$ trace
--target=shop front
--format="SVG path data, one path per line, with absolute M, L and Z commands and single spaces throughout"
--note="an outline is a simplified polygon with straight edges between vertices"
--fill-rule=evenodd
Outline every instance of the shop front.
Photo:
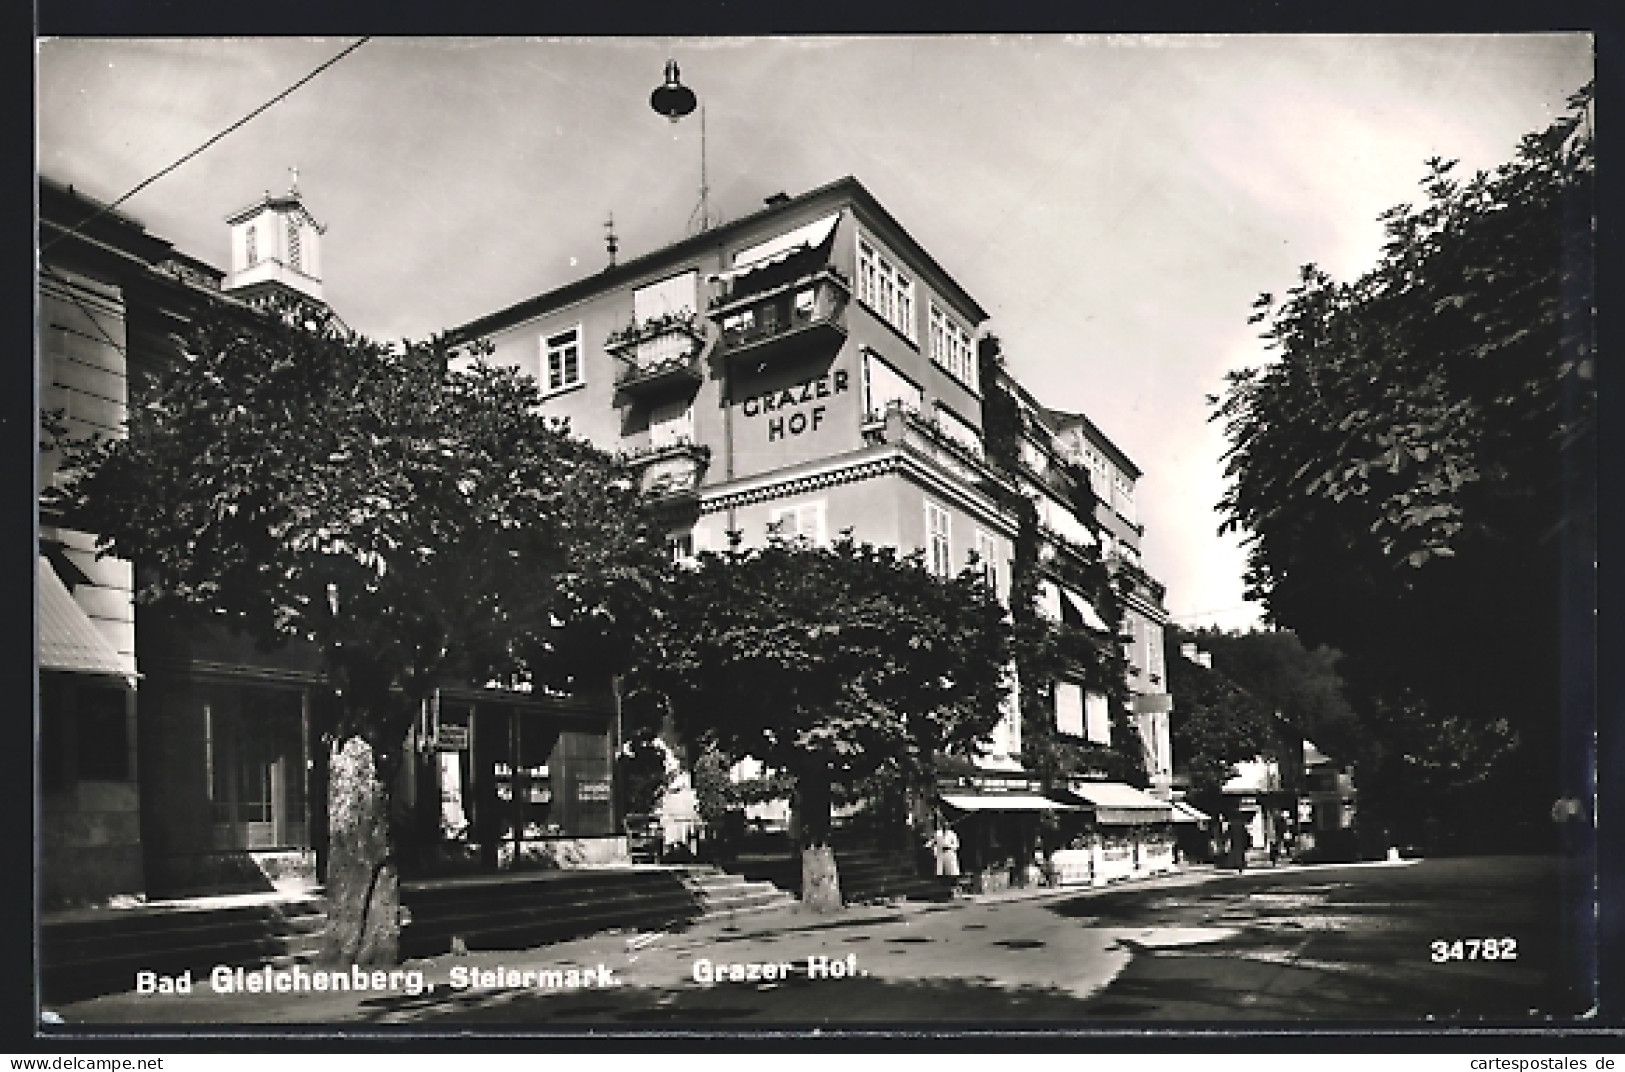
M 414 762 L 408 765 L 397 797 L 415 829 L 409 867 L 420 875 L 533 868 L 575 867 L 629 862 L 625 837 L 619 826 L 613 772 L 616 718 L 613 696 L 558 697 L 471 690 L 445 690 L 431 701 L 410 740 Z
M 945 823 L 959 835 L 962 872 L 969 880 L 970 891 L 984 893 L 1046 884 L 1049 865 L 1043 830 L 1045 826 L 1053 827 L 1063 813 L 1078 811 L 1077 805 L 1054 800 L 1035 791 L 1017 792 L 977 792 L 957 790 L 939 794 Z
M 1170 872 L 1175 869 L 1172 807 L 1167 803 L 1123 783 L 1078 781 L 1051 795 L 1071 806 L 1071 813 L 1062 822 L 1063 846 L 1051 853 L 1050 866 L 1058 885 L 1104 885 L 1110 882 Z

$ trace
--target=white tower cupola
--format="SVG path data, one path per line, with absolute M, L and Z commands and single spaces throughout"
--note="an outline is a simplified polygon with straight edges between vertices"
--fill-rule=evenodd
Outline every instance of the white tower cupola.
M 304 207 L 297 187 L 298 172 L 293 168 L 288 193 L 274 197 L 268 190 L 262 200 L 229 216 L 226 221 L 231 228 L 231 271 L 222 284 L 222 289 L 247 299 L 281 291 L 292 291 L 307 299 L 323 302 L 319 237 L 327 230 Z

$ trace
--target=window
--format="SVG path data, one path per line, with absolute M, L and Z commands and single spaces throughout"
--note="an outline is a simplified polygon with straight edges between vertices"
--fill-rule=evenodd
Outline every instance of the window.
M 1086 737 L 1085 710 L 1083 692 L 1078 684 L 1058 680 L 1055 685 L 1055 700 L 1056 728 L 1059 733 L 1080 737 Z
M 926 505 L 927 567 L 935 575 L 946 578 L 951 575 L 952 567 L 950 525 L 951 520 L 947 511 L 935 503 L 927 501 Z
M 580 328 L 576 327 L 546 338 L 543 344 L 545 352 L 546 390 L 552 393 L 583 383 L 580 355 Z
M 1085 736 L 1089 742 L 1104 745 L 1111 745 L 1111 735 L 1108 700 L 1104 694 L 1090 692 L 1085 695 Z
M 697 272 L 689 271 L 679 275 L 636 289 L 633 296 L 635 322 L 639 324 L 665 316 L 693 316 L 697 306 Z
M 250 224 L 245 233 L 245 251 L 246 265 L 251 268 L 258 263 L 257 236 L 257 226 Z
M 287 221 L 288 255 L 288 262 L 290 267 L 296 270 L 301 269 L 301 228 L 299 222 L 296 218 L 290 217 Z
M 858 242 L 858 298 L 880 317 L 912 342 L 916 340 L 913 301 L 913 280 L 893 265 L 866 241 L 860 238 Z
M 975 533 L 975 549 L 979 565 L 990 589 L 997 590 L 999 553 L 997 539 L 991 534 L 980 530 Z
M 649 425 L 650 446 L 655 449 L 694 442 L 693 409 L 691 403 L 684 400 L 653 405 L 650 410 Z
M 804 539 L 817 546 L 827 545 L 825 513 L 825 502 L 820 501 L 772 509 L 767 533 L 792 541 Z
M 978 372 L 975 348 L 970 334 L 958 323 L 933 304 L 931 308 L 930 355 L 934 363 L 946 370 L 959 381 L 974 390 L 978 389 Z
M 971 425 L 945 406 L 938 404 L 936 408 L 937 423 L 939 428 L 951 439 L 963 445 L 979 458 L 983 452 L 983 446 L 979 432 Z
M 863 355 L 865 417 L 877 418 L 883 416 L 888 406 L 895 402 L 917 413 L 922 405 L 923 397 L 921 389 L 872 351 L 866 350 Z

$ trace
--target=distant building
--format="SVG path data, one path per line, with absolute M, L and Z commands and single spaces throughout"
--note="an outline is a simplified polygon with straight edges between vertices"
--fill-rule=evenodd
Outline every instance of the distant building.
M 270 652 L 226 631 L 179 624 L 132 600 L 139 565 L 95 556 L 95 534 L 71 530 L 47 512 L 39 524 L 41 904 L 49 908 L 126 896 L 168 896 L 305 886 L 317 879 L 316 853 L 325 841 L 325 754 L 320 735 L 328 691 L 317 651 L 294 643 Z M 296 190 L 266 198 L 230 216 L 231 273 L 181 253 L 129 217 L 47 179 L 40 180 L 40 414 L 60 410 L 70 437 L 122 434 L 130 383 L 180 359 L 176 338 L 203 309 L 238 310 L 276 294 L 321 302 L 321 233 Z M 408 735 L 411 754 L 396 788 L 405 869 L 467 870 L 535 857 L 571 863 L 625 859 L 613 788 L 614 699 L 608 684 L 571 698 L 520 694 L 447 683 Z M 40 455 L 39 487 L 56 481 L 60 458 L 48 450 Z M 473 763 L 476 734 L 483 770 Z

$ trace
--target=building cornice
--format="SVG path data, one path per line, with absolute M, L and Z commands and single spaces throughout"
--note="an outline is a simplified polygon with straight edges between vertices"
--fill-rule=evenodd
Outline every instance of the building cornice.
M 785 470 L 702 489 L 698 512 L 706 515 L 889 475 L 902 475 L 962 509 L 1008 537 L 1015 537 L 1019 521 L 990 496 L 966 485 L 963 480 L 902 444 L 885 444 Z

